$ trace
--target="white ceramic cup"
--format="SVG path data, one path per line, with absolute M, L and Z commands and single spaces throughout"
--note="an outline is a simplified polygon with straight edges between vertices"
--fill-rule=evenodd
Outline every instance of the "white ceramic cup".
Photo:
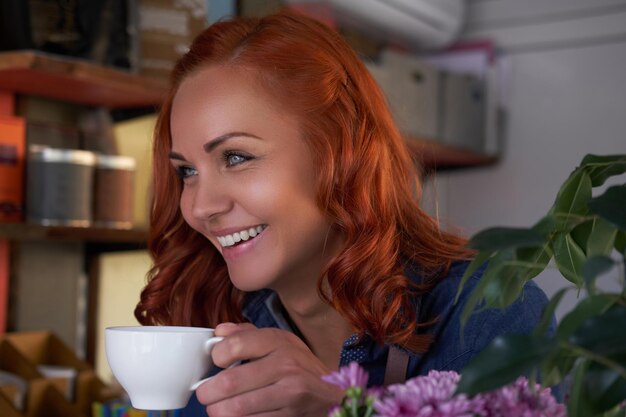
M 107 359 L 114 376 L 126 391 L 134 408 L 148 410 L 171 410 L 185 407 L 192 393 L 204 381 L 202 378 L 212 366 L 211 351 L 214 345 L 224 338 L 214 336 L 214 330 L 209 328 L 165 326 L 126 326 L 105 328 L 105 346 Z

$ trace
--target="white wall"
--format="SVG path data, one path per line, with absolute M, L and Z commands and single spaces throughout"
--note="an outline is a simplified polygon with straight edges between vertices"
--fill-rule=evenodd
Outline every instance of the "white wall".
M 500 162 L 495 166 L 438 174 L 436 184 L 439 201 L 439 214 L 444 221 L 459 226 L 470 234 L 482 228 L 498 225 L 529 226 L 546 213 L 553 201 L 559 187 L 586 153 L 626 153 L 626 0 L 470 0 L 469 19 L 464 39 L 493 39 L 501 52 L 499 59 L 506 60 L 510 71 L 507 89 L 507 119 Z M 565 282 L 555 271 L 546 271 L 537 280 L 550 295 Z M 574 300 L 572 295 L 557 312 L 558 317 L 570 309 Z M 616 286 L 615 280 L 609 277 L 603 285 L 611 288 Z

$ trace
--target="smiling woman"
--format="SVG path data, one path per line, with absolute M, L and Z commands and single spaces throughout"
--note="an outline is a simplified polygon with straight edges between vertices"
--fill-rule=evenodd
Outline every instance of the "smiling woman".
M 356 360 L 370 373 L 370 386 L 440 369 L 457 370 L 499 333 L 531 331 L 538 321 L 546 297 L 535 285 L 529 283 L 524 296 L 505 311 L 483 311 L 467 323 L 461 339 L 459 316 L 468 294 L 480 279 L 481 267 L 466 284 L 457 306 L 452 301 L 471 254 L 464 239 L 444 231 L 419 206 L 419 177 L 381 92 L 360 60 L 336 32 L 312 19 L 288 11 L 258 19 L 238 19 L 216 23 L 199 35 L 173 71 L 171 91 L 161 110 L 154 138 L 154 199 L 151 220 L 150 252 L 155 262 L 135 313 L 140 323 L 216 327 L 216 334 L 226 338 L 213 349 L 214 363 L 223 368 L 242 360 L 245 364 L 222 371 L 199 387 L 187 410 L 187 415 L 201 415 L 200 402 L 211 416 L 260 414 L 277 415 L 321 415 L 344 394 L 339 388 L 323 381 L 320 376 Z
M 170 121 L 172 144 L 171 160 L 174 167 L 182 177 L 183 187 L 180 199 L 180 209 L 186 223 L 209 240 L 226 261 L 230 281 L 238 290 L 251 291 L 270 288 L 281 294 L 296 291 L 314 295 L 320 271 L 341 249 L 341 237 L 338 229 L 332 228 L 329 220 L 316 203 L 315 169 L 308 146 L 302 136 L 297 117 L 260 86 L 253 73 L 224 62 L 205 68 L 183 80 L 173 100 Z

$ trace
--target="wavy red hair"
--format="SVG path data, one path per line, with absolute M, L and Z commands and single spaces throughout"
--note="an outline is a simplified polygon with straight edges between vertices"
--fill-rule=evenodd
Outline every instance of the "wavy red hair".
M 213 326 L 222 321 L 240 321 L 244 294 L 231 284 L 224 260 L 211 243 L 184 223 L 178 204 L 182 187 L 167 157 L 171 149 L 170 118 L 172 101 L 179 85 L 191 74 L 207 66 L 223 64 L 254 70 L 268 91 L 297 114 L 319 174 L 318 183 L 318 206 L 345 238 L 345 247 L 327 266 L 320 276 L 318 290 L 320 297 L 330 304 L 362 334 L 367 334 L 378 342 L 397 343 L 415 351 L 426 351 L 429 341 L 428 336 L 417 331 L 416 310 L 413 304 L 414 294 L 428 290 L 445 274 L 453 260 L 469 256 L 464 239 L 441 230 L 436 221 L 419 208 L 420 188 L 419 177 L 405 143 L 392 118 L 382 92 L 356 54 L 337 32 L 312 19 L 290 11 L 259 18 L 243 18 L 216 23 L 199 35 L 173 70 L 171 90 L 160 111 L 154 137 L 154 176 L 149 247 L 154 263 L 134 314 L 141 323 L 199 326 Z M 421 285 L 412 284 L 406 276 L 408 266 L 425 277 Z

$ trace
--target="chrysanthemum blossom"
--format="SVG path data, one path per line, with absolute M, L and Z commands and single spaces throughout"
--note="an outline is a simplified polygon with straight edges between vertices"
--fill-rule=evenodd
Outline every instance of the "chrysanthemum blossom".
M 358 387 L 364 389 L 366 388 L 369 376 L 367 372 L 362 368 L 361 368 L 357 362 L 351 362 L 348 366 L 340 368 L 338 372 L 334 372 L 329 375 L 322 376 L 322 379 L 326 382 L 339 386 L 343 389 L 347 389 L 351 387 Z
M 550 388 L 542 388 L 538 383 L 533 391 L 528 384 L 528 380 L 523 377 L 519 377 L 514 383 L 482 395 L 484 402 L 484 417 L 514 416 L 529 417 L 566 417 L 566 410 L 564 405 L 557 402 L 551 392 Z
M 374 404 L 377 415 L 384 417 L 473 417 L 477 411 L 473 402 L 464 395 L 453 396 L 460 376 L 456 372 L 436 371 L 430 371 L 428 375 L 414 378 L 403 384 L 397 384 L 389 387 L 386 394 Z
M 463 394 L 455 394 L 460 375 L 452 371 L 431 371 L 425 376 L 420 376 L 409 380 L 403 384 L 397 384 L 384 388 L 379 387 L 366 390 L 367 373 L 355 363 L 323 378 L 328 382 L 337 385 L 348 391 L 342 407 L 333 409 L 329 415 L 333 417 L 348 416 L 355 417 L 370 416 L 372 401 L 374 416 L 387 417 L 566 417 L 565 406 L 557 402 L 549 389 L 536 385 L 534 390 L 529 386 L 527 378 L 521 377 L 513 383 L 488 393 L 476 395 L 470 398 Z

